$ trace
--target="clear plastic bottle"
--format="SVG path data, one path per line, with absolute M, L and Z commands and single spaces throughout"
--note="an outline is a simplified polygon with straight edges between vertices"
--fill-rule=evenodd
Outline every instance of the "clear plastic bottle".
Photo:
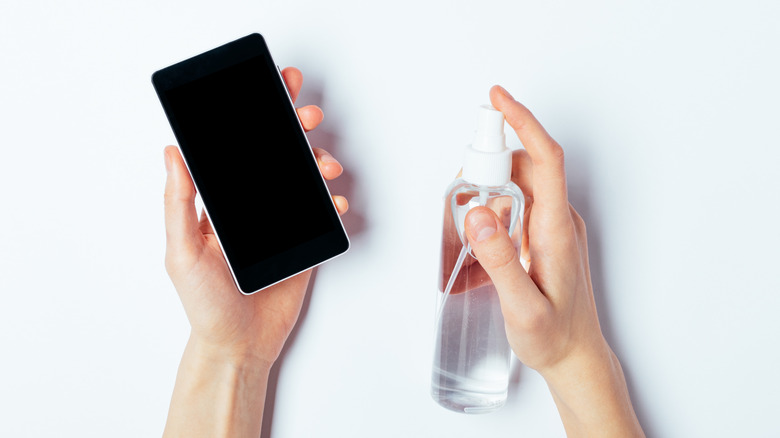
M 502 221 L 519 252 L 522 241 L 524 198 L 522 191 L 511 180 L 511 152 L 505 145 L 503 114 L 487 105 L 479 107 L 478 126 L 474 143 L 467 147 L 462 176 L 451 184 L 446 193 L 439 283 L 431 393 L 434 400 L 445 408 L 464 413 L 486 413 L 501 408 L 506 402 L 511 351 L 507 340 L 497 292 L 490 279 L 474 257 L 464 233 L 464 219 L 469 210 L 478 206 L 485 206 L 493 210 Z

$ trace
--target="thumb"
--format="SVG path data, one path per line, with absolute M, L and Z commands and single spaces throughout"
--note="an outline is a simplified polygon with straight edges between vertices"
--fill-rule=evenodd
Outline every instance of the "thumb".
M 465 221 L 466 234 L 479 263 L 492 280 L 498 292 L 505 315 L 507 310 L 505 306 L 509 305 L 513 309 L 517 309 L 528 304 L 527 300 L 538 297 L 538 289 L 521 264 L 517 249 L 514 245 L 502 223 L 491 209 L 484 207 L 476 207 L 467 214 Z
M 177 149 L 172 146 L 167 146 L 164 151 L 167 174 L 165 189 L 165 219 L 166 233 L 169 249 L 176 250 L 189 248 L 192 244 L 197 242 L 198 234 L 198 218 L 194 202 L 196 193 L 195 188 L 190 178 L 185 165 Z

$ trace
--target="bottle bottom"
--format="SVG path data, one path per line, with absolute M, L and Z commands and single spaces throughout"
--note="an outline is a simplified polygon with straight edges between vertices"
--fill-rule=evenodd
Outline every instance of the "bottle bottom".
M 443 407 L 456 412 L 470 414 L 481 414 L 493 412 L 504 406 L 507 396 L 507 390 L 506 383 L 497 385 L 503 389 L 496 391 L 496 385 L 487 385 L 483 388 L 475 388 L 473 380 L 466 385 L 453 376 L 445 377 L 442 372 L 432 379 L 431 395 L 436 402 Z M 471 388 L 468 391 L 463 386 Z

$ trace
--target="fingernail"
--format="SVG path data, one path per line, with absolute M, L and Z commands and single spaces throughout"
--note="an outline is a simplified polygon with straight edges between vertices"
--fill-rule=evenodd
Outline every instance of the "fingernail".
M 166 173 L 169 173 L 171 169 L 171 164 L 169 155 L 165 149 L 164 152 L 164 157 L 165 163 Z
M 498 86 L 501 93 L 510 99 L 515 100 L 513 97 L 506 89 L 499 85 L 500 86 Z
M 475 210 L 470 213 L 468 217 L 469 225 L 469 232 L 471 239 L 477 242 L 480 242 L 485 240 L 492 236 L 496 231 L 495 221 L 491 214 L 483 210 Z
M 337 160 L 333 157 L 330 155 L 325 154 L 320 157 L 320 161 L 324 164 L 328 163 L 337 162 Z

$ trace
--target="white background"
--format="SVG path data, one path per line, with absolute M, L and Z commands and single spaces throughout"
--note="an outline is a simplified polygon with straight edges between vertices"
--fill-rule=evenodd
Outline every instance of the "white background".
M 571 201 L 587 221 L 594 283 L 604 333 L 622 361 L 639 418 L 650 437 L 778 437 L 780 380 L 777 376 L 780 291 L 778 271 L 780 70 L 780 4 L 776 1 L 392 1 L 2 1 L 0 11 L 0 436 L 140 437 L 161 435 L 180 355 L 188 335 L 188 323 L 163 266 L 163 146 L 175 142 L 149 80 L 153 71 L 254 31 L 264 33 L 280 66 L 297 65 L 306 76 L 300 104 L 319 104 L 327 115 L 311 142 L 330 149 L 347 169 L 332 190 L 348 196 L 352 207 L 345 219 L 353 244 L 350 253 L 319 268 L 300 322 L 272 378 L 264 437 L 561 437 L 564 433 L 546 385 L 534 371 L 518 367 L 513 374 L 509 401 L 503 410 L 486 416 L 464 416 L 440 409 L 428 396 L 442 193 L 459 168 L 463 146 L 472 140 L 475 106 L 487 102 L 488 87 L 498 82 L 531 108 L 566 151 Z

